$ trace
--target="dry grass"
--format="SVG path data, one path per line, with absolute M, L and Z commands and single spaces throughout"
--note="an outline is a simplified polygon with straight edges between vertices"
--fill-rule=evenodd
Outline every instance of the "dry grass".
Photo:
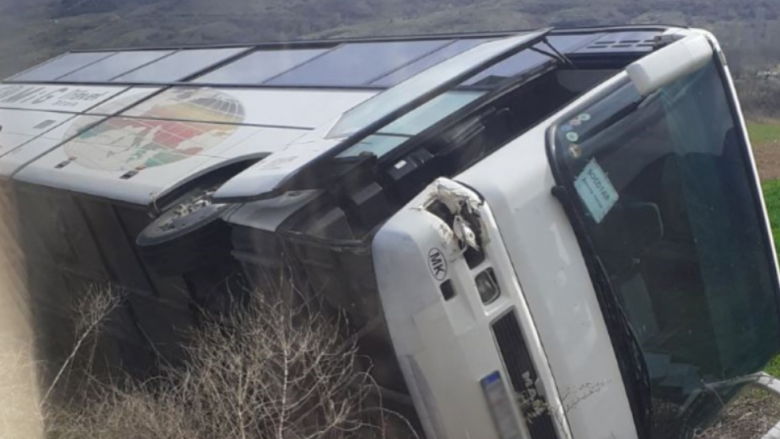
M 232 313 L 224 320 L 209 323 L 192 335 L 192 342 L 187 348 L 190 359 L 186 367 L 166 370 L 163 375 L 144 383 L 127 379 L 120 382 L 106 382 L 90 374 L 89 368 L 79 368 L 75 359 L 83 356 L 118 303 L 117 291 L 109 288 L 92 288 L 78 307 L 82 321 L 77 324 L 80 333 L 72 354 L 60 368 L 44 397 L 47 437 L 54 439 L 334 439 L 416 438 L 412 427 L 400 416 L 384 408 L 377 388 L 357 351 L 354 341 L 348 337 L 342 320 L 327 318 L 308 305 L 291 305 L 290 294 L 257 294 L 252 306 Z M 696 435 L 695 439 L 759 439 L 780 419 L 780 400 L 764 390 L 748 389 L 728 407 L 712 427 Z M 73 378 L 81 372 L 81 379 Z
M 85 357 L 85 365 L 87 369 L 80 372 L 80 373 L 89 375 L 91 371 L 90 366 L 93 362 L 96 345 L 88 343 L 98 338 L 102 327 L 121 303 L 121 296 L 116 288 L 111 286 L 99 286 L 95 285 L 88 288 L 85 294 L 81 296 L 75 304 L 74 314 L 79 317 L 76 322 L 76 333 L 78 337 L 70 354 L 64 361 L 49 385 L 42 399 L 42 404 L 46 405 L 50 397 L 58 386 L 62 378 L 71 371 L 74 363 L 79 355 L 83 353 L 85 345 L 89 345 L 91 349 Z M 75 382 L 82 383 L 81 379 Z
M 217 322 L 210 322 L 193 334 L 187 350 L 190 360 L 184 368 L 168 368 L 163 375 L 146 382 L 138 382 L 128 378 L 118 382 L 105 381 L 91 374 L 87 366 L 93 342 L 119 302 L 117 290 L 109 288 L 92 288 L 78 306 L 81 321 L 76 325 L 79 332 L 73 351 L 49 385 L 43 399 L 47 437 L 53 439 L 299 439 L 417 438 L 414 430 L 404 418 L 382 407 L 381 393 L 370 376 L 367 360 L 359 356 L 354 340 L 348 336 L 343 319 L 324 317 L 317 306 L 291 305 L 292 289 L 285 289 L 286 294 L 255 294 L 253 304 Z M 748 389 L 725 409 L 717 423 L 696 435 L 695 439 L 759 439 L 780 420 L 780 400 L 765 390 Z M 580 397 L 585 398 L 599 389 L 595 387 Z
M 378 391 L 353 341 L 346 337 L 342 320 L 328 318 L 306 305 L 292 305 L 280 294 L 256 294 L 254 303 L 246 309 L 234 312 L 225 320 L 209 323 L 195 333 L 187 349 L 190 359 L 186 367 L 166 370 L 163 376 L 141 383 L 127 379 L 120 383 L 99 382 L 88 376 L 81 390 L 87 398 L 68 399 L 79 403 L 46 405 L 48 437 L 59 439 L 203 439 L 224 438 L 253 439 L 331 439 L 402 437 L 415 437 L 413 430 L 402 418 L 384 408 Z M 94 310 L 87 310 L 86 332 L 97 325 Z M 98 308 L 107 310 L 106 300 L 98 300 Z
M 724 410 L 718 421 L 708 429 L 697 435 L 694 439 L 758 439 L 763 437 L 776 423 L 780 422 L 780 399 L 763 389 L 749 388 Z

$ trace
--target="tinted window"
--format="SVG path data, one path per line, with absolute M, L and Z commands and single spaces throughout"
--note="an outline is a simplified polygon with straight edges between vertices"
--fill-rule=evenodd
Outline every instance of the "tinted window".
M 470 39 L 466 40 L 458 40 L 430 54 L 371 83 L 373 85 L 387 87 L 395 85 L 449 58 L 457 55 L 478 45 L 487 41 L 486 39 Z
M 46 81 L 53 80 L 90 64 L 101 60 L 113 54 L 112 52 L 107 52 L 103 53 L 78 53 L 66 54 L 51 61 L 36 67 L 13 78 L 15 80 L 38 81 Z
M 549 57 L 536 52 L 529 51 L 525 51 L 496 64 L 496 65 L 470 80 L 465 84 L 472 85 L 493 85 L 520 74 L 538 67 L 551 59 Z M 589 42 L 594 39 L 593 35 L 565 35 L 561 36 L 548 36 L 548 42 L 560 52 L 565 53 L 578 49 Z M 545 44 L 540 44 L 535 47 L 552 54 L 550 47 Z
M 383 133 L 413 136 L 432 126 L 436 123 L 483 95 L 483 92 L 477 91 L 452 91 L 435 98 L 413 111 L 403 116 L 379 131 Z
M 584 46 L 597 39 L 602 34 L 586 34 L 584 35 L 552 35 L 548 38 L 548 42 L 557 50 L 563 54 L 575 51 Z M 549 50 L 549 46 L 542 44 L 542 48 Z
M 470 73 L 483 63 L 501 54 L 519 47 L 541 36 L 544 32 L 538 32 L 497 40 L 483 44 L 474 50 L 463 53 L 437 65 L 382 93 L 347 112 L 338 122 L 328 134 L 330 138 L 346 136 L 380 120 L 395 111 L 411 103 L 441 86 L 449 81 Z
M 98 62 L 57 79 L 62 81 L 91 82 L 89 81 L 100 82 L 110 81 L 118 76 L 129 72 L 172 53 L 172 51 L 133 51 L 117 53 Z
M 342 153 L 338 157 L 356 157 L 363 154 L 371 154 L 380 157 L 396 148 L 406 142 L 410 138 L 403 136 L 395 136 L 389 135 L 377 134 L 369 136 Z
M 127 74 L 113 80 L 119 82 L 176 82 L 184 79 L 200 71 L 239 53 L 246 49 L 236 49 L 186 50 L 179 52 Z
M 571 187 L 577 210 L 597 257 L 645 355 L 655 408 L 654 438 L 691 437 L 695 429 L 708 423 L 724 402 L 728 402 L 738 385 L 730 380 L 758 372 L 780 351 L 780 330 L 774 263 L 748 155 L 748 148 L 740 134 L 717 69 L 714 64 L 677 81 L 644 99 L 630 83 L 614 95 L 571 118 L 558 127 L 556 148 Z
M 413 42 L 359 43 L 344 45 L 313 61 L 271 80 L 268 84 L 289 85 L 305 84 L 310 85 L 343 86 L 364 85 L 445 45 L 450 41 L 420 41 Z
M 326 51 L 328 49 L 301 49 L 299 50 L 268 50 L 255 52 L 226 66 L 198 78 L 193 82 L 204 83 L 249 84 L 258 84 L 263 82 L 310 60 Z
M 503 61 L 498 63 L 489 69 L 472 78 L 465 82 L 465 85 L 495 85 L 515 76 L 520 73 L 526 72 L 542 66 L 545 62 L 550 62 L 551 58 L 536 52 L 530 51 L 524 51 Z

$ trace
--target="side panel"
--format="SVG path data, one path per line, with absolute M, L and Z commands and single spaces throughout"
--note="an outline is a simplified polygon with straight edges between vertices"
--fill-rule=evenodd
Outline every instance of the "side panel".
M 0 108 L 46 111 L 58 111 L 76 113 L 84 112 L 100 104 L 124 91 L 127 87 L 87 86 L 43 85 L 0 84 Z
M 491 209 L 473 192 L 443 177 L 435 182 L 383 226 L 374 239 L 373 252 L 378 286 L 388 327 L 409 388 L 429 436 L 440 438 L 478 437 L 483 438 L 570 438 L 570 432 L 559 394 L 533 320 Z M 471 205 L 475 216 L 463 215 L 479 222 L 480 249 L 464 254 L 445 216 L 440 217 L 439 203 L 455 200 L 462 206 Z M 491 289 L 484 284 L 488 277 L 493 279 Z
M 491 373 L 490 364 L 501 364 L 488 329 L 477 325 L 476 316 L 466 307 L 456 301 L 444 303 L 436 281 L 428 269 L 428 256 L 431 249 L 438 249 L 445 255 L 456 253 L 456 248 L 444 248 L 438 231 L 446 225 L 437 217 L 406 209 L 394 217 L 375 237 L 373 251 L 378 285 L 386 318 L 396 352 L 420 418 L 430 439 L 482 438 L 491 439 L 499 437 L 484 400 L 480 380 Z M 459 343 L 466 337 L 488 340 L 480 350 L 468 350 Z M 449 264 L 449 272 L 469 271 L 462 259 Z
M 598 438 L 634 438 L 636 434 L 631 411 L 613 349 L 590 278 L 573 231 L 561 206 L 551 193 L 554 182 L 545 151 L 545 131 L 549 125 L 543 124 L 503 148 L 457 178 L 480 193 L 491 206 L 528 303 L 550 363 L 574 437 L 583 439 Z M 582 98 L 587 99 L 601 89 L 609 87 L 616 78 L 607 82 Z
M 220 89 L 185 87 L 176 87 L 165 91 L 128 111 L 122 115 L 132 117 L 155 117 L 204 122 L 226 122 L 243 124 L 295 128 L 314 128 L 327 123 L 340 114 L 374 96 L 376 92 L 355 90 L 333 91 L 314 90 Z M 222 105 L 215 108 L 209 107 L 209 101 L 219 101 Z
M 51 130 L 71 120 L 73 115 L 65 113 L 61 113 L 30 111 L 20 111 L 0 109 L 0 156 L 4 155 L 40 136 L 44 135 Z

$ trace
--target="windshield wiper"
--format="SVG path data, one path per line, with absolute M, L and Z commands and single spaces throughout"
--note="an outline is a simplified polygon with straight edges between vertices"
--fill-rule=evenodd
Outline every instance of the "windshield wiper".
M 531 50 L 542 54 L 550 57 L 556 59 L 563 64 L 568 66 L 571 68 L 576 70 L 577 68 L 576 64 L 566 55 L 560 51 L 551 43 L 550 44 L 549 38 L 545 37 L 542 43 L 549 47 L 552 53 L 546 51 L 536 47 L 532 47 Z

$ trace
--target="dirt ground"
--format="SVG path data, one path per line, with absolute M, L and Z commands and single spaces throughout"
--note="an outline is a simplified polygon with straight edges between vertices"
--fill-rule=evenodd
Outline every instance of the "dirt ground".
M 780 179 L 780 142 L 773 142 L 756 145 L 754 145 L 753 150 L 760 177 L 762 181 L 766 181 Z
M 728 407 L 715 424 L 695 437 L 695 439 L 757 439 L 761 438 L 780 421 L 780 399 L 761 389 L 748 389 Z

